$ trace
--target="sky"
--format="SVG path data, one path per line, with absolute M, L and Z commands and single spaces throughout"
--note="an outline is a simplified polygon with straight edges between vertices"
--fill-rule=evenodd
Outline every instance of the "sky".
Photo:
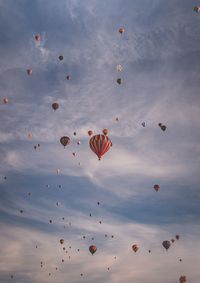
M 200 5 L 200 1 L 186 0 L 45 0 L 0 0 L 0 251 L 0 282 L 31 283 L 57 282 L 62 283 L 133 283 L 178 283 L 180 276 L 185 275 L 190 283 L 199 283 L 200 243 L 200 192 L 199 188 L 200 140 L 200 63 L 200 14 L 193 12 L 194 6 Z M 88 130 L 92 130 L 94 134 L 101 134 L 104 128 L 108 129 L 108 135 L 113 145 L 100 162 L 89 146 Z M 162 245 L 162 241 L 175 239 L 175 235 L 180 235 L 180 239 L 175 241 L 167 252 Z M 62 136 L 70 136 L 71 143 L 65 148 L 59 143 Z M 90 245 L 95 245 L 97 250 L 93 257 L 89 251 Z M 51 105 L 55 102 L 59 103 L 59 109 L 53 110 Z M 136 254 L 132 249 L 132 244 L 137 244 L 139 248 Z M 166 131 L 161 130 L 157 123 L 167 125 Z M 123 26 L 126 30 L 122 35 L 117 31 Z M 122 64 L 123 69 L 120 73 L 115 67 Z M 157 193 L 153 187 L 159 183 L 160 189 Z M 34 40 L 37 33 L 42 37 L 40 41 Z M 121 86 L 115 81 L 119 78 L 123 79 Z M 8 104 L 3 103 L 3 97 L 8 97 Z M 27 75 L 27 69 L 32 69 L 32 75 Z M 60 239 L 64 239 L 64 244 L 60 245 Z M 64 56 L 62 61 L 57 57 Z M 70 74 L 70 80 L 65 79 Z

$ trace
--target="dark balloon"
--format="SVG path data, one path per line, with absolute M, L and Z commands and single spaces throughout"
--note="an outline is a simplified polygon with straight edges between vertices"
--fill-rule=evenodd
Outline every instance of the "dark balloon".
M 68 145 L 69 143 L 70 145 L 70 138 L 66 136 L 62 136 L 64 137 L 61 137 L 60 142 L 64 147 Z
M 59 104 L 56 102 L 55 101 L 52 105 L 52 107 L 55 111 L 56 110 L 59 108 Z
M 32 69 L 27 69 L 27 74 L 30 75 L 32 74 Z
M 36 36 L 35 34 L 35 39 L 36 41 L 40 41 L 41 39 L 41 37 L 38 33 Z
M 167 251 L 169 249 L 171 245 L 170 241 L 166 240 L 165 241 L 164 240 L 162 244 L 163 246 Z
M 155 183 L 154 188 L 156 192 L 159 191 L 160 187 L 157 183 L 156 185 Z
M 179 237 L 181 236 L 177 235 L 174 237 L 178 240 L 181 238 Z
M 132 250 L 136 253 L 139 249 L 139 246 L 135 244 L 132 246 Z
M 122 84 L 122 80 L 123 79 L 119 78 L 118 77 L 117 82 L 120 86 Z
M 65 58 L 61 55 L 59 57 L 60 62 L 61 61 Z
M 71 76 L 67 75 L 66 78 L 68 80 L 72 79 L 71 78 Z
M 164 131 L 168 128 L 164 125 L 162 125 L 161 128 L 162 131 Z
M 89 248 L 89 250 L 92 255 L 97 251 L 97 247 L 95 245 L 91 245 Z

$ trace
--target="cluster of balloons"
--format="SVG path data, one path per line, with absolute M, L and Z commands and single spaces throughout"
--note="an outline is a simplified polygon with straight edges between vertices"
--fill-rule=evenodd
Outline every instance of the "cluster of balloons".
M 176 240 L 172 239 L 170 243 L 170 241 L 168 240 L 163 241 L 162 246 L 163 244 L 163 247 L 167 250 L 170 248 L 171 244 L 172 241 L 173 244 L 175 241 Z M 179 237 L 181 236 L 177 235 L 174 237 L 178 240 L 181 238 Z

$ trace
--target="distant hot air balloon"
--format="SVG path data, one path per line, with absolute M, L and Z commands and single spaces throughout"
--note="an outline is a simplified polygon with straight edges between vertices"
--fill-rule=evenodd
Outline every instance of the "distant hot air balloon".
M 171 239 L 171 242 L 174 243 L 176 241 L 173 239 Z
M 195 12 L 198 13 L 200 12 L 200 6 L 195 6 L 194 9 Z
M 60 138 L 60 142 L 64 147 L 68 145 L 69 143 L 70 145 L 70 138 L 66 136 L 64 136 Z
M 68 80 L 72 79 L 71 78 L 71 76 L 67 75 L 66 78 Z
M 81 143 L 81 141 L 79 139 L 77 142 L 77 145 L 80 145 Z
M 122 80 L 123 79 L 119 78 L 118 77 L 117 82 L 120 86 L 122 84 Z
M 40 41 L 41 39 L 41 37 L 38 33 L 36 36 L 35 34 L 35 39 L 36 41 Z
M 169 249 L 171 245 L 170 241 L 166 240 L 165 241 L 164 240 L 162 244 L 163 246 L 167 251 Z
M 186 283 L 187 281 L 187 280 L 186 276 L 182 276 L 179 278 L 179 282 L 182 283 Z
M 89 130 L 88 133 L 89 136 L 93 135 L 93 131 L 91 130 Z
M 162 125 L 161 128 L 162 131 L 165 131 L 167 129 L 166 125 Z
M 91 138 L 89 142 L 90 147 L 93 152 L 98 156 L 99 160 L 101 160 L 101 157 L 109 150 L 112 145 L 111 141 L 110 140 L 107 136 L 98 134 L 92 137 Z
M 158 124 L 158 126 L 162 129 L 160 130 L 165 131 L 167 129 L 166 125 L 164 125 L 161 123 Z
M 139 250 L 139 246 L 137 244 L 133 244 L 135 245 L 132 245 L 132 249 L 135 253 Z
M 4 104 L 8 104 L 9 101 L 7 97 L 3 97 L 3 102 Z
M 181 236 L 177 235 L 174 237 L 178 240 L 181 238 L 179 237 Z
M 56 102 L 55 101 L 52 105 L 52 107 L 55 111 L 59 108 L 59 104 Z
M 120 27 L 118 31 L 119 31 L 120 34 L 123 34 L 125 32 L 125 28 L 124 27 Z
M 61 61 L 65 58 L 61 55 L 58 57 L 60 61 Z
M 95 245 L 91 245 L 89 248 L 89 250 L 92 255 L 97 251 L 97 247 Z
M 157 183 L 156 185 L 155 183 L 154 188 L 156 192 L 159 191 L 160 187 Z
M 30 75 L 32 74 L 32 69 L 27 69 L 27 74 Z
M 108 130 L 107 129 L 103 129 L 103 131 L 102 131 L 104 135 L 107 135 L 108 134 Z
M 117 71 L 122 71 L 123 69 L 122 65 L 118 64 L 116 67 Z
M 61 245 L 64 244 L 64 239 L 60 239 L 60 243 Z
M 141 124 L 144 128 L 146 126 L 146 122 L 142 122 Z

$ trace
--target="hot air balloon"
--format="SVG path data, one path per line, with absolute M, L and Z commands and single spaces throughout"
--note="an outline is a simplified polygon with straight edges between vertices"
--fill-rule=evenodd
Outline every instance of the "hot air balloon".
M 103 131 L 102 131 L 104 135 L 107 135 L 108 134 L 108 130 L 107 129 L 103 129 Z
M 120 34 L 123 34 L 125 32 L 125 28 L 124 27 L 120 27 L 118 31 L 119 31 Z
M 64 244 L 64 239 L 60 239 L 60 243 L 61 245 Z
M 122 65 L 118 64 L 116 67 L 117 71 L 122 71 L 123 69 Z
M 101 157 L 109 150 L 112 145 L 111 141 L 110 140 L 107 136 L 98 134 L 92 137 L 89 142 L 90 147 L 93 152 L 98 156 L 99 160 L 101 160 Z
M 136 244 L 135 243 L 132 247 L 132 249 L 135 253 L 139 250 L 139 246 Z
M 165 131 L 167 129 L 166 125 L 162 125 L 161 128 L 162 131 Z
M 171 239 L 171 242 L 174 243 L 176 241 L 173 239 Z
M 61 55 L 58 57 L 60 61 L 61 61 L 65 58 Z
M 122 80 L 123 79 L 119 78 L 118 77 L 117 82 L 120 86 L 122 84 Z
M 89 248 L 89 250 L 92 255 L 97 251 L 97 247 L 95 245 L 91 245 Z
M 77 145 L 80 145 L 81 143 L 81 141 L 79 139 L 77 142 Z
M 4 97 L 3 99 L 3 103 L 6 104 L 8 104 L 9 101 L 7 97 Z
M 76 132 L 72 133 L 75 135 L 73 136 L 76 136 Z
M 71 78 L 71 76 L 67 75 L 66 78 L 68 80 L 72 79 Z
M 40 41 L 41 39 L 41 37 L 38 33 L 36 36 L 35 34 L 35 39 L 36 41 Z
M 195 6 L 194 9 L 195 12 L 198 13 L 200 12 L 200 6 Z
M 88 133 L 89 136 L 92 136 L 93 135 L 93 131 L 91 130 L 89 130 Z
M 166 126 L 166 125 L 161 124 L 163 123 L 159 123 L 158 126 L 162 129 L 160 130 L 165 131 L 167 127 Z
M 146 122 L 142 122 L 141 124 L 144 128 L 146 126 Z
M 64 136 L 60 138 L 60 142 L 64 147 L 68 145 L 69 143 L 70 145 L 70 138 L 66 136 Z
M 187 280 L 186 276 L 182 276 L 179 278 L 179 282 L 182 283 L 186 283 L 187 281 Z
M 55 111 L 59 108 L 59 104 L 56 102 L 55 101 L 52 105 L 52 107 Z
M 30 75 L 32 74 L 32 69 L 27 69 L 27 74 Z
M 174 237 L 178 240 L 181 238 L 179 237 L 181 236 L 177 235 Z
M 160 187 L 157 183 L 156 185 L 155 183 L 154 188 L 156 192 L 159 191 Z
M 170 241 L 166 240 L 165 241 L 164 240 L 162 244 L 163 246 L 167 251 L 169 249 L 171 245 Z

